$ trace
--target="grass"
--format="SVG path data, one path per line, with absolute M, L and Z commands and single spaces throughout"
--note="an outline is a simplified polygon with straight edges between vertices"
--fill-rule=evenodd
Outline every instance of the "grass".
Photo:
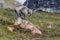
M 35 21 L 35 23 L 38 22 L 38 23 L 43 22 L 49 23 L 60 24 L 60 16 L 57 16 L 57 14 L 53 13 L 42 12 L 34 14 L 30 17 L 27 18 L 34 23 Z M 58 15 L 60 15 L 59 13 Z
M 11 32 L 6 29 L 7 26 L 11 26 L 13 23 L 14 21 L 13 13 L 14 13 L 13 10 L 10 9 L 4 9 L 2 8 L 0 9 L 0 20 L 5 21 L 3 22 L 4 24 L 3 25 L 0 25 L 0 40 L 24 40 L 25 39 L 25 40 L 60 40 L 60 14 L 56 13 L 39 12 L 39 13 L 32 14 L 32 16 L 30 17 L 27 16 L 27 19 L 32 22 L 33 24 L 40 26 L 42 29 L 44 29 L 45 31 L 47 31 L 48 34 L 45 33 L 43 36 L 39 36 L 39 37 L 34 36 L 28 32 L 20 32 L 21 33 Z M 52 24 L 52 25 L 56 25 L 57 27 L 53 29 L 49 29 L 46 27 L 46 24 Z M 5 23 L 4 22 L 5 22 Z M 9 24 L 8 24 L 9 23 Z

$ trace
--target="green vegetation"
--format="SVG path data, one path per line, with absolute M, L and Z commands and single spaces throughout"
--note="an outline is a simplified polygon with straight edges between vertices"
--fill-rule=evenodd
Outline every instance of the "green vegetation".
M 32 35 L 31 33 L 27 32 L 22 32 L 18 33 L 14 32 L 11 32 L 6 29 L 7 26 L 12 26 L 14 21 L 13 12 L 14 14 L 13 10 L 9 9 L 5 9 L 1 8 L 0 11 L 0 20 L 4 21 L 3 22 L 3 25 L 0 25 L 0 40 L 25 40 L 23 39 L 30 40 L 35 40 L 33 39 L 38 40 L 60 40 L 60 14 L 56 13 L 52 13 L 42 12 L 32 14 L 32 15 L 33 16 L 29 17 L 26 18 L 34 24 L 39 26 L 46 31 L 48 32 L 43 34 L 45 35 L 39 36 L 37 37 Z M 47 24 L 51 24 L 55 26 L 56 25 L 58 27 L 50 29 L 46 27 Z M 24 31 L 23 29 L 22 31 Z

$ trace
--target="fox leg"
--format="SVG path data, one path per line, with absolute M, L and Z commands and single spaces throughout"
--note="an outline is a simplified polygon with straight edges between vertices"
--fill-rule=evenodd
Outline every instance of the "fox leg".
M 19 17 L 14 23 L 14 25 L 18 25 L 22 23 L 22 19 Z

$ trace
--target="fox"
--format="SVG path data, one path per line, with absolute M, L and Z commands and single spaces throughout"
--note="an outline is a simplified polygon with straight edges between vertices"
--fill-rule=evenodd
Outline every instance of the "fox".
M 26 16 L 31 16 L 33 12 L 32 10 L 27 7 L 23 5 L 17 5 L 14 9 L 14 16 L 15 20 L 14 25 L 18 25 L 22 23 L 22 19 L 27 20 Z
M 26 16 L 31 16 L 32 14 L 32 10 L 27 7 L 23 5 L 19 5 L 15 7 L 14 10 L 14 16 L 17 21 L 18 16 L 19 17 L 21 17 L 23 19 L 27 19 Z

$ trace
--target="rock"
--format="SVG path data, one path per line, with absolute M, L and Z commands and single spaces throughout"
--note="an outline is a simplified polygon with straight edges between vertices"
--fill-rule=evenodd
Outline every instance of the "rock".
M 39 11 L 39 9 L 43 11 L 51 12 L 55 12 L 60 13 L 60 0 L 26 0 L 24 4 L 22 4 L 33 10 L 38 11 Z
M 56 24 L 47 24 L 46 27 L 50 29 L 54 29 L 58 27 Z
M 30 22 L 26 20 L 22 20 L 24 21 L 20 24 L 20 27 L 26 29 L 27 30 L 31 30 L 32 34 L 37 34 L 42 35 L 41 29 L 40 31 L 35 25 L 34 25 Z
M 39 26 L 33 25 L 30 21 L 22 19 L 22 22 L 19 24 L 19 22 L 17 20 L 15 26 L 18 26 L 16 27 L 15 31 L 17 28 L 20 28 L 20 27 L 26 30 L 30 30 L 32 34 L 36 35 L 35 34 L 39 34 L 39 35 L 42 35 L 42 31 L 40 30 Z M 8 27 L 8 30 L 13 31 L 14 30 L 14 28 Z M 19 17 L 20 19 L 19 20 L 20 20 L 21 18 Z M 19 25 L 19 26 L 18 25 Z
M 7 27 L 8 30 L 12 32 L 13 32 L 15 28 L 13 27 Z

